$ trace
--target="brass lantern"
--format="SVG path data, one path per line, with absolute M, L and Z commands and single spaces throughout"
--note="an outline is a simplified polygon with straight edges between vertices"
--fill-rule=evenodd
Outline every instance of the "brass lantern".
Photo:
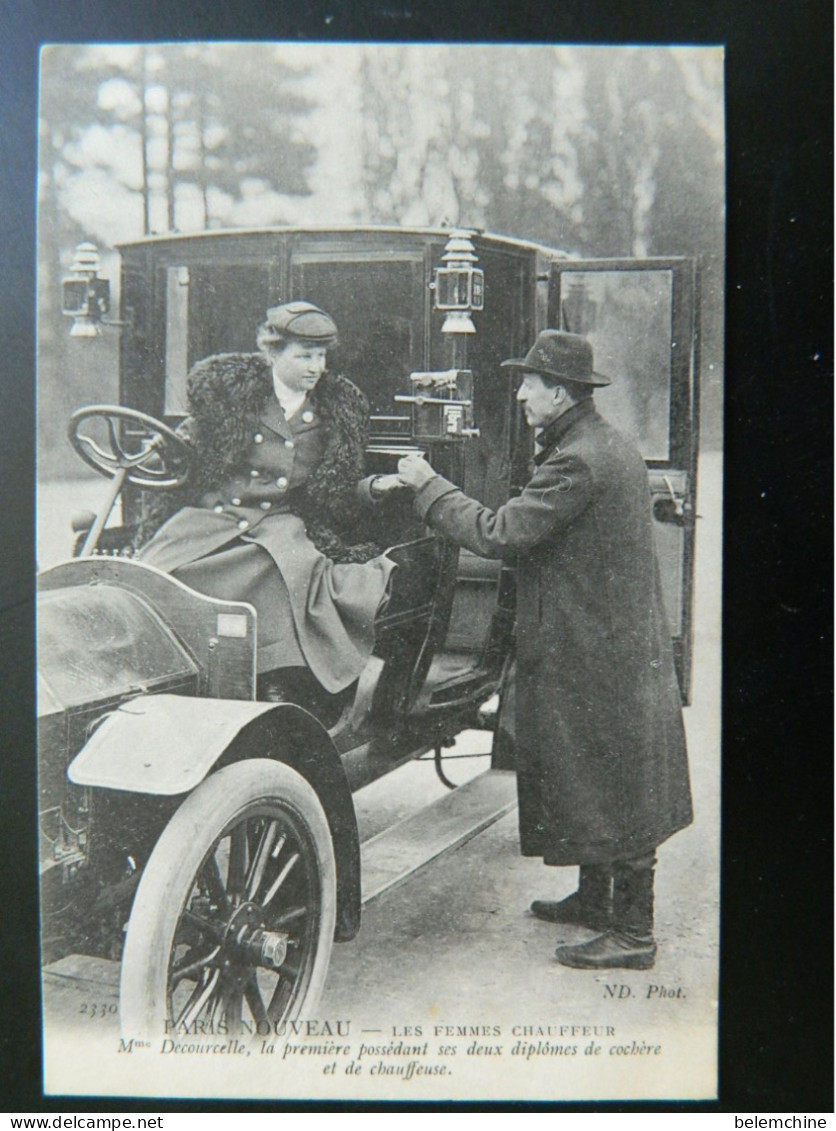
M 476 333 L 470 313 L 481 311 L 484 305 L 484 272 L 476 266 L 478 261 L 469 232 L 465 230 L 454 230 L 448 240 L 442 258 L 443 266 L 436 269 L 431 287 L 434 294 L 434 306 L 436 311 L 447 312 L 441 333 Z
M 110 285 L 107 279 L 99 277 L 100 258 L 97 247 L 93 243 L 85 242 L 76 247 L 69 275 L 62 280 L 62 313 L 73 319 L 70 337 L 95 337 L 101 333 L 101 324 L 110 307 Z

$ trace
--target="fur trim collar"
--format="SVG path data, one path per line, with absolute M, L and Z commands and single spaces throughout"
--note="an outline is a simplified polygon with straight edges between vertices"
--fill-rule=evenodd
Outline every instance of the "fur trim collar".
M 356 483 L 363 477 L 369 406 L 364 394 L 347 378 L 327 373 L 321 377 L 309 399 L 323 420 L 327 438 L 322 460 L 302 489 L 294 493 L 293 509 L 304 520 L 310 537 L 321 551 L 338 561 L 363 561 L 380 551 L 375 543 L 348 546 L 342 537 L 357 525 L 362 507 L 356 496 Z M 262 410 L 273 393 L 271 369 L 262 354 L 216 354 L 196 364 L 188 377 L 188 394 L 190 413 L 189 436 L 196 449 L 196 463 L 190 485 L 199 495 L 245 467 L 245 456 Z

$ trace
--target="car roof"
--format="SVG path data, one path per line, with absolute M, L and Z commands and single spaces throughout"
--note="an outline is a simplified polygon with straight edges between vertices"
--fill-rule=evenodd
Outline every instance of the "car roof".
M 537 242 L 471 228 L 429 227 L 410 227 L 394 225 L 368 225 L 282 225 L 255 227 L 220 228 L 189 233 L 160 233 L 117 244 L 117 250 L 173 242 L 199 242 L 271 235 L 314 235 L 389 234 L 405 237 L 419 237 L 446 240 L 457 234 L 465 235 L 481 244 L 486 244 L 529 251 L 537 251 L 568 258 L 568 252 Z

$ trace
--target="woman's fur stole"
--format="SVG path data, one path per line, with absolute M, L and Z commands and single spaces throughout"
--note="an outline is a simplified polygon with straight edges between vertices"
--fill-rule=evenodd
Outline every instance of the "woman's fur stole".
M 327 434 L 324 456 L 305 484 L 289 496 L 292 511 L 303 519 L 309 537 L 320 552 L 337 562 L 364 562 L 382 552 L 374 541 L 347 542 L 348 534 L 362 525 L 363 507 L 356 494 L 356 483 L 363 477 L 369 406 L 364 394 L 347 378 L 325 373 L 308 397 L 314 409 L 321 417 Z M 194 502 L 204 493 L 246 467 L 245 457 L 262 411 L 273 392 L 271 369 L 262 354 L 216 354 L 197 363 L 190 372 L 187 385 L 189 410 L 185 431 L 196 453 L 187 487 L 175 498 L 168 496 L 168 513 Z M 153 531 L 143 522 L 140 539 L 145 542 Z M 163 519 L 157 512 L 152 522 L 157 527 Z

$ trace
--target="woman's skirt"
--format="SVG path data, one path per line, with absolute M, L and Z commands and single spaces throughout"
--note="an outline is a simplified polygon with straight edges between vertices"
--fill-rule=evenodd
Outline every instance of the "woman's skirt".
M 382 556 L 362 564 L 337 564 L 321 553 L 308 538 L 302 520 L 291 514 L 270 514 L 242 534 L 228 516 L 199 508 L 186 507 L 169 519 L 139 553 L 139 560 L 171 573 L 190 587 L 209 596 L 252 603 L 257 613 L 257 669 L 259 673 L 282 667 L 307 666 L 326 690 L 334 694 L 357 680 L 374 647 L 374 620 L 387 595 L 394 563 Z

